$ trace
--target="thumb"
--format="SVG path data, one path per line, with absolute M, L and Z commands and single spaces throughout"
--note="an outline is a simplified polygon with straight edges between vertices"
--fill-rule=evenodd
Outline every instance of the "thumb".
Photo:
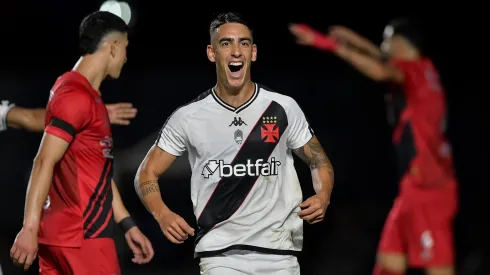
M 183 219 L 179 219 L 179 224 L 182 229 L 187 233 L 192 236 L 194 236 L 194 229 L 188 225 L 188 223 Z

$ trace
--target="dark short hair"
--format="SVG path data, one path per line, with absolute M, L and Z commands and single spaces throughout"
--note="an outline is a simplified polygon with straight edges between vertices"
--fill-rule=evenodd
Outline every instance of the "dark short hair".
M 224 24 L 229 23 L 238 23 L 243 25 L 247 27 L 250 31 L 253 36 L 252 28 L 250 24 L 245 19 L 241 14 L 234 12 L 225 12 L 227 13 L 222 13 L 217 16 L 211 23 L 209 28 L 209 32 L 210 36 L 221 26 Z
M 79 30 L 79 48 L 81 55 L 92 54 L 97 51 L 99 45 L 106 35 L 113 32 L 128 33 L 128 27 L 124 20 L 118 16 L 112 13 L 104 11 L 97 11 L 90 14 L 83 19 L 80 25 Z
M 424 52 L 426 48 L 427 44 L 426 37 L 424 33 L 424 30 L 422 22 L 417 20 L 406 18 L 398 18 L 389 22 L 388 26 L 391 26 L 393 29 L 393 35 L 401 36 L 408 40 L 412 45 L 416 47 L 419 51 Z

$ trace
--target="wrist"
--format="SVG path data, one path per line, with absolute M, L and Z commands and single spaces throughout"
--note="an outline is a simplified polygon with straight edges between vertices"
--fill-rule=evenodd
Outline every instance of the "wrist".
M 169 208 L 168 207 L 164 207 L 159 210 L 155 212 L 153 212 L 153 215 L 154 219 L 158 221 L 159 220 L 163 217 L 167 215 L 167 214 L 171 212 Z
M 135 227 L 136 227 L 136 223 L 134 221 L 131 216 L 126 216 L 128 217 L 123 218 L 118 224 L 123 231 L 125 233 L 129 231 L 131 229 Z
M 27 231 L 37 234 L 39 230 L 39 225 L 37 225 L 33 223 L 26 223 L 24 224 L 22 229 L 25 231 Z
M 331 192 L 327 191 L 329 190 L 324 189 L 319 192 L 316 194 L 322 198 L 322 200 L 328 204 L 330 201 L 330 194 Z

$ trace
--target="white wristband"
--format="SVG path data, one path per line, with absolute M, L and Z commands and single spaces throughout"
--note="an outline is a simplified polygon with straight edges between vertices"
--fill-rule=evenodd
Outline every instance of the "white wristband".
M 15 104 L 9 104 L 9 101 L 5 100 L 3 100 L 0 105 L 0 132 L 6 130 L 7 130 L 7 115 L 11 108 L 15 107 Z

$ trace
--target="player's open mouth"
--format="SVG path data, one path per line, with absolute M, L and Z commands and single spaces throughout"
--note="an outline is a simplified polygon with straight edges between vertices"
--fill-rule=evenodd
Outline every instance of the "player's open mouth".
M 230 62 L 228 65 L 229 71 L 230 69 L 231 75 L 232 77 L 237 78 L 241 76 L 241 72 L 244 65 L 243 62 Z

